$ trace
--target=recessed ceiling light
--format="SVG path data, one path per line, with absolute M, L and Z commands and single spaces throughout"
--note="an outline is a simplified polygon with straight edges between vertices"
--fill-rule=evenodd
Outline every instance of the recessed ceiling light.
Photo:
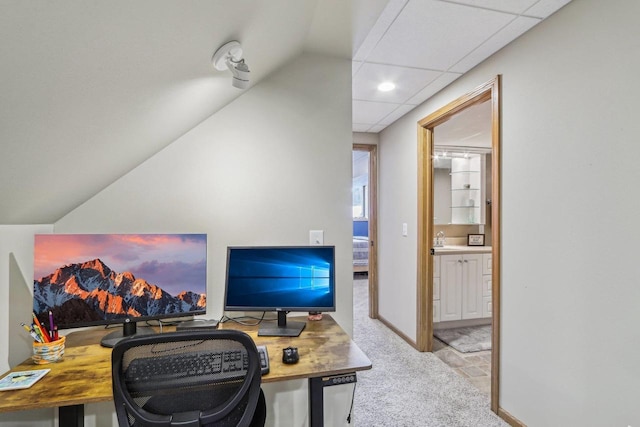
M 377 88 L 379 91 L 386 92 L 390 91 L 394 89 L 395 89 L 395 84 L 391 82 L 384 82 L 380 84 L 379 84 Z

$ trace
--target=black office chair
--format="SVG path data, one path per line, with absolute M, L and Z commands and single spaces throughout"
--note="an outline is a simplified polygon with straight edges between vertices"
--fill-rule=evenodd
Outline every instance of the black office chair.
M 254 342 L 246 333 L 233 330 L 210 330 L 206 331 L 188 331 L 131 337 L 116 343 L 112 353 L 112 368 L 113 392 L 119 427 L 141 426 L 145 427 L 194 426 L 263 426 L 266 418 L 266 405 L 261 386 L 261 374 L 259 356 Z

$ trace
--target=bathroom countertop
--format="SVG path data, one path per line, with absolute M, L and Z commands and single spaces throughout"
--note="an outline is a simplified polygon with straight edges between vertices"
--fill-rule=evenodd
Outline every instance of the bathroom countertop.
M 455 245 L 446 245 L 443 247 L 434 247 L 435 253 L 436 255 L 447 254 L 453 254 L 476 253 L 491 253 L 492 249 L 491 246 L 477 246 Z

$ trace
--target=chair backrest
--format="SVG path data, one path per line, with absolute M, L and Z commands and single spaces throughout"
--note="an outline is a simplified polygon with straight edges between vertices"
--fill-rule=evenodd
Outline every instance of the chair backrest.
M 259 401 L 264 405 L 264 398 L 260 389 L 261 379 L 259 356 L 254 342 L 246 333 L 233 330 L 208 330 L 204 331 L 187 331 L 130 337 L 117 343 L 112 352 L 112 368 L 113 390 L 116 412 L 120 426 L 250 426 Z

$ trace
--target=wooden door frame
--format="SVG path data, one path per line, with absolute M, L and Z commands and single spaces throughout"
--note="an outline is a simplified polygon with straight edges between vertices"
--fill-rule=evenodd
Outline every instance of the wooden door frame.
M 369 248 L 368 273 L 369 301 L 369 318 L 378 319 L 378 289 L 377 266 L 377 194 L 377 179 L 378 172 L 377 145 L 367 144 L 353 144 L 352 150 L 357 151 L 369 151 L 369 171 L 368 185 L 369 189 L 368 224 Z
M 500 137 L 501 75 L 493 79 L 451 102 L 418 122 L 418 218 L 417 321 L 417 346 L 420 351 L 432 351 L 433 338 L 433 259 L 431 252 L 433 237 L 433 145 L 433 129 L 467 107 L 487 101 L 491 101 L 492 157 L 491 235 L 492 239 L 492 349 L 491 372 L 491 409 L 497 414 L 499 410 L 500 314 L 500 232 L 501 228 L 500 217 L 500 175 L 501 155 L 500 151 L 501 141 Z

